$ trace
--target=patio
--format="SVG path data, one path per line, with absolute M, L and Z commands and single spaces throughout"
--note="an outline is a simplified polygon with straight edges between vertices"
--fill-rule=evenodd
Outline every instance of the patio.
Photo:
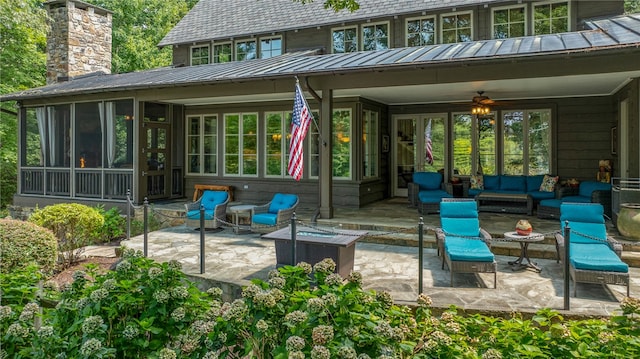
M 493 274 L 456 274 L 453 287 L 449 286 L 450 271 L 441 268 L 441 259 L 436 255 L 434 234 L 429 230 L 425 236 L 423 279 L 423 292 L 432 297 L 435 307 L 445 308 L 452 304 L 470 310 L 509 312 L 533 312 L 541 308 L 550 308 L 564 312 L 563 266 L 555 261 L 555 246 L 550 239 L 530 245 L 530 254 L 542 269 L 541 273 L 531 270 L 513 271 L 508 262 L 518 256 L 520 250 L 518 244 L 497 241 L 492 248 L 498 260 L 498 289 L 491 289 Z M 355 251 L 354 270 L 363 274 L 365 288 L 379 291 L 387 289 L 398 303 L 412 304 L 418 296 L 418 263 L 417 232 L 419 217 L 416 208 L 409 208 L 406 199 L 390 199 L 358 210 L 336 209 L 334 219 L 318 221 L 317 226 L 326 229 L 359 229 L 381 234 L 384 236 L 368 236 L 358 241 Z M 179 225 L 150 233 L 148 237 L 148 256 L 160 261 L 178 260 L 187 274 L 206 288 L 214 285 L 222 287 L 229 296 L 238 295 L 241 287 L 248 284 L 252 278 L 266 278 L 269 271 L 276 268 L 275 241 L 263 238 L 257 233 L 235 234 L 231 228 L 205 234 L 205 262 L 204 273 L 200 275 L 200 232 Z M 578 298 L 572 297 L 570 315 L 609 315 L 619 309 L 619 302 L 627 291 L 622 286 L 605 286 L 579 283 Z M 543 220 L 532 217 L 491 213 L 480 213 L 481 225 L 496 237 L 501 237 L 505 232 L 512 231 L 518 219 L 525 218 L 531 222 L 535 231 L 546 234 L 559 230 L 559 223 L 554 220 Z M 631 296 L 637 297 L 640 293 L 640 268 L 631 267 Z M 144 245 L 143 235 L 121 242 L 126 247 L 142 250 Z M 298 222 L 310 224 L 313 210 L 301 208 L 297 213 Z M 426 230 L 439 226 L 438 215 L 423 216 Z M 635 258 L 635 246 L 626 245 L 626 256 L 632 262 Z M 173 207 L 178 204 L 154 205 L 154 210 Z M 612 235 L 616 228 L 610 227 Z

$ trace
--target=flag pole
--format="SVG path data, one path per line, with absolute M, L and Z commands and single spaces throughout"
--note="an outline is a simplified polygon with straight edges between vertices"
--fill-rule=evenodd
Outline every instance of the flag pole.
M 328 146 L 327 145 L 327 142 L 323 139 L 319 126 L 314 116 L 312 116 L 312 120 L 317 130 L 318 135 L 321 142 L 324 147 Z M 308 79 L 309 78 L 305 77 L 305 87 L 318 102 L 321 103 L 321 99 L 313 89 L 311 89 L 308 83 Z M 297 85 L 301 85 L 297 76 L 294 76 Z M 305 102 L 306 104 L 306 100 L 305 98 Z M 308 107 L 308 102 L 307 105 Z

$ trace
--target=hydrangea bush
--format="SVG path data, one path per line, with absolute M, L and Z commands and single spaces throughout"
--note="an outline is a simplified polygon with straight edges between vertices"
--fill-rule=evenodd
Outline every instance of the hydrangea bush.
M 243 289 L 243 297 L 230 302 L 221 301 L 221 290 L 217 287 L 201 293 L 185 276 L 176 262 L 156 263 L 131 250 L 125 250 L 123 259 L 114 270 L 98 276 L 93 266 L 75 274 L 73 285 L 62 289 L 56 309 L 40 308 L 35 295 L 26 304 L 4 303 L 0 308 L 0 358 L 230 358 L 347 358 L 356 359 L 379 358 L 555 358 L 563 357 L 594 358 L 640 357 L 640 301 L 634 298 L 625 298 L 620 315 L 601 319 L 566 320 L 557 312 L 545 308 L 528 320 L 516 313 L 506 319 L 476 314 L 468 315 L 454 306 L 436 316 L 431 310 L 431 298 L 420 294 L 414 307 L 395 305 L 389 293 L 362 290 L 362 276 L 355 272 L 345 279 L 334 273 L 335 263 L 328 258 L 312 267 L 306 262 L 272 271 L 266 281 L 256 280 Z M 2 282 L 15 273 L 0 276 Z

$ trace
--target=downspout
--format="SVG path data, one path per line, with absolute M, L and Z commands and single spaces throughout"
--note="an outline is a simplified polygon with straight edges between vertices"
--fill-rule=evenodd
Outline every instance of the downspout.
M 321 184 L 320 180 L 321 178 L 320 173 L 322 170 L 321 164 L 318 169 L 319 173 L 318 187 L 318 205 L 317 209 L 313 213 L 311 219 L 311 223 L 315 226 L 317 223 L 317 219 L 320 215 L 321 197 Z M 309 84 L 308 77 L 304 77 L 304 81 L 306 89 L 310 92 L 314 99 L 320 104 L 322 103 L 322 99 Z M 321 135 L 320 128 L 318 128 L 319 140 L 322 141 L 322 146 L 325 147 L 327 146 L 327 143 L 323 140 Z M 321 109 L 318 110 L 321 111 Z

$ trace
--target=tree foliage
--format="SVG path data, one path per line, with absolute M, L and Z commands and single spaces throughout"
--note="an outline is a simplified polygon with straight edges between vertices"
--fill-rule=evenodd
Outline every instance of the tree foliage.
M 336 12 L 339 12 L 341 10 L 345 10 L 353 12 L 359 9 L 359 5 L 358 1 L 354 0 L 325 0 L 324 5 L 325 9 L 332 9 Z M 293 0 L 304 4 L 311 3 L 315 0 Z
M 624 4 L 625 13 L 629 14 L 634 13 L 640 13 L 640 0 L 626 0 Z

